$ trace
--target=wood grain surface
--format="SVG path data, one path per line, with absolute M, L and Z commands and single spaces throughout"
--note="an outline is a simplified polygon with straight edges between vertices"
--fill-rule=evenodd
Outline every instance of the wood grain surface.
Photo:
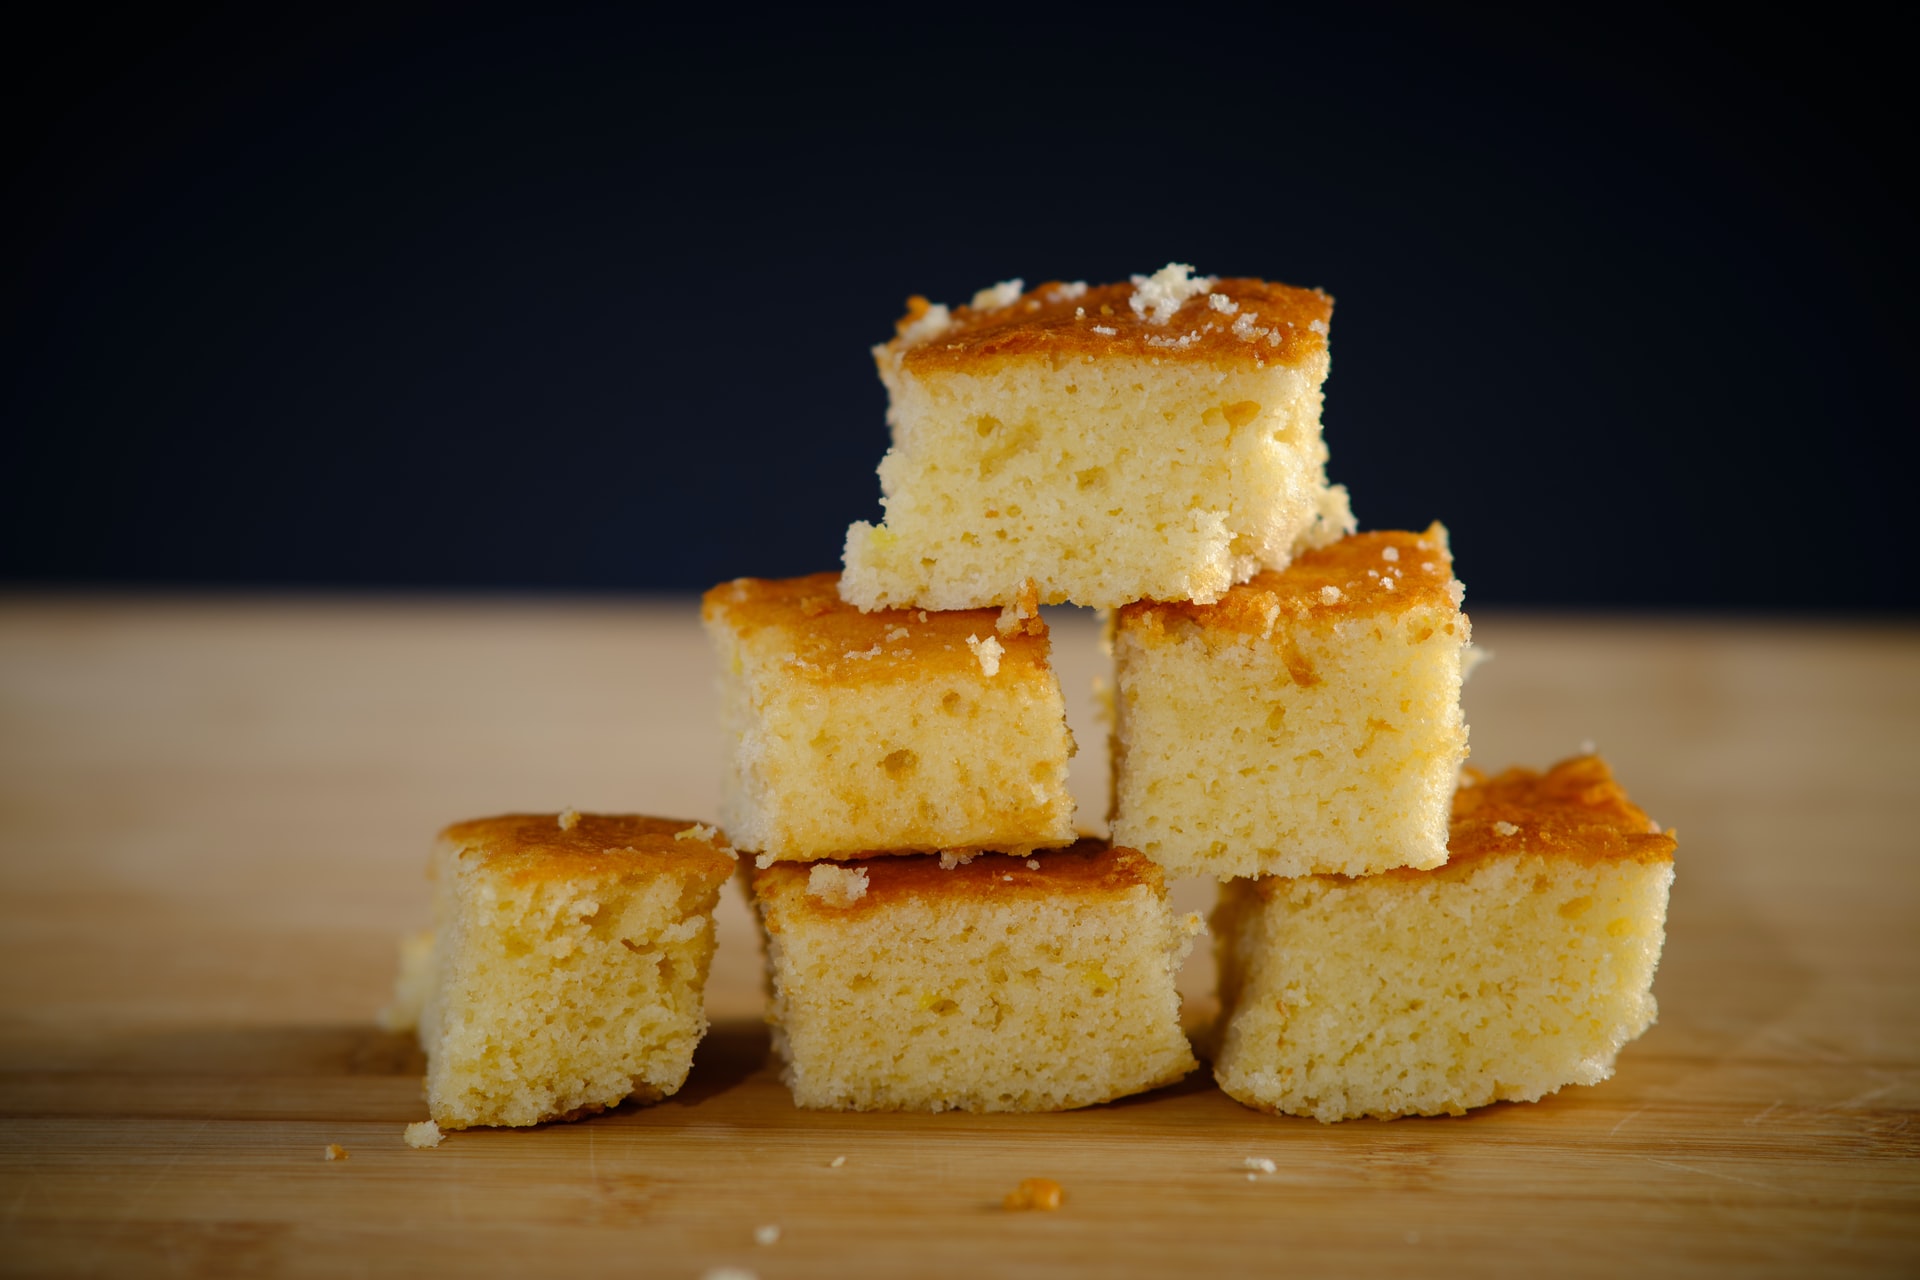
M 1325 1125 L 1245 1111 L 1198 1074 L 1186 1084 L 1111 1106 L 1037 1117 L 853 1115 L 796 1111 L 767 1063 L 755 938 L 738 898 L 726 902 L 709 1005 L 716 1023 L 681 1095 L 572 1125 L 452 1134 L 437 1151 L 405 1147 L 401 1126 L 424 1117 L 417 1050 L 371 1022 L 391 983 L 395 937 L 425 921 L 427 842 L 447 820 L 514 809 L 596 808 L 712 818 L 720 747 L 706 653 L 691 601 L 581 603 L 0 598 L 0 1271 L 48 1275 L 547 1273 L 689 1276 L 734 1266 L 763 1276 L 1571 1273 L 1920 1274 L 1920 629 L 1476 615 L 1477 639 L 1496 654 L 1466 692 L 1477 764 L 1546 763 L 1595 740 L 1638 800 L 1681 835 L 1657 1027 L 1625 1051 L 1613 1081 L 1455 1118 Z M 1085 815 L 1104 813 L 1104 752 L 1085 689 L 1102 664 L 1090 618 L 1057 615 L 1056 645 L 1082 748 L 1074 781 Z M 999 1198 L 1027 1176 L 1055 1177 L 1067 1191 L 1057 1213 L 1006 1213 Z M 1193 1017 L 1206 1015 L 1211 966 L 1198 954 L 1181 975 Z M 1182 905 L 1205 906 L 1209 888 L 1183 883 Z

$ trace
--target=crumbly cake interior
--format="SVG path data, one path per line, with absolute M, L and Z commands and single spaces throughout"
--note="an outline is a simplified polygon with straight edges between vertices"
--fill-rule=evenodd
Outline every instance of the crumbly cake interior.
M 737 864 L 713 828 L 658 818 L 579 815 L 568 829 L 550 815 L 515 815 L 452 826 L 441 837 L 433 865 L 436 883 L 432 989 L 420 1022 L 430 1114 L 442 1128 L 532 1124 L 594 1112 L 631 1097 L 649 1100 L 672 1094 L 683 1082 L 706 1024 L 701 997 L 714 946 L 712 915 L 720 889 Z
M 1618 1050 L 1652 1024 L 1656 1012 L 1651 986 L 1662 943 L 1675 840 L 1629 801 L 1599 759 L 1583 756 L 1541 774 L 1518 770 L 1461 789 L 1449 864 L 1436 871 L 1231 881 L 1224 887 L 1213 919 L 1223 1008 L 1215 1077 L 1226 1092 L 1249 1106 L 1332 1121 L 1350 1117 L 1453 1114 L 1498 1100 L 1534 1101 L 1568 1084 L 1595 1084 L 1611 1075 Z
M 889 394 L 893 444 L 880 465 L 885 523 L 855 523 L 847 535 L 842 594 L 863 609 L 904 606 L 955 609 L 1007 604 L 1030 582 L 1043 602 L 1113 607 L 1141 598 L 1214 600 L 1234 582 L 1353 529 L 1344 489 L 1327 485 L 1320 418 L 1330 300 L 1321 294 L 1253 281 L 1210 281 L 1206 289 L 1158 294 L 1173 307 L 1135 310 L 1136 286 L 1107 286 L 1077 294 L 1060 283 L 954 312 L 918 307 L 875 355 Z
M 1115 625 L 1116 690 L 1113 748 L 1113 837 L 1181 876 L 1363 874 L 1401 866 L 1433 868 L 1446 860 L 1448 804 L 1468 740 L 1458 698 L 1470 630 L 1441 525 L 1423 531 L 1355 534 L 1233 588 L 1216 604 L 1139 602 L 1119 610 Z
M 781 863 L 755 873 L 752 890 L 766 929 L 775 1039 L 795 1101 L 803 1107 L 863 1110 L 1048 1111 L 1098 1103 L 1176 1081 L 1196 1065 L 1179 1026 L 1174 974 L 1201 922 L 1173 918 L 1158 869 L 1137 853 L 1087 841 L 1024 858 L 983 853 L 970 861 L 881 858 L 843 865 L 838 877 Z
M 740 579 L 711 590 L 702 612 L 719 657 L 723 723 L 728 742 L 721 819 L 740 849 L 756 852 L 763 862 L 984 847 L 1022 851 L 1070 843 L 1075 837 L 1066 763 L 1076 748 L 1066 725 L 1064 700 L 1049 658 L 1049 637 L 1031 596 L 1002 610 L 862 612 L 839 598 L 835 573 L 783 580 Z

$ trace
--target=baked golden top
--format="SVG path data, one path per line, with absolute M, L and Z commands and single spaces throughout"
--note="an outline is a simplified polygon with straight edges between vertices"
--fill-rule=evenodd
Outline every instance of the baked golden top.
M 982 609 L 953 611 L 886 609 L 865 613 L 839 598 L 837 572 L 780 580 L 742 578 L 714 587 L 703 596 L 702 619 L 723 624 L 745 640 L 772 629 L 790 653 L 786 666 L 795 678 L 822 684 L 844 684 L 956 674 L 979 678 L 990 668 L 1017 678 L 1048 671 L 1048 632 L 1031 585 L 1023 591 L 1024 603 L 1011 610 Z
M 721 884 L 735 869 L 737 861 L 728 849 L 725 835 L 713 827 L 684 820 L 632 815 L 601 815 L 569 812 L 562 814 L 510 814 L 452 824 L 441 833 L 440 840 L 455 849 L 459 858 L 479 860 L 488 872 L 518 883 L 546 880 L 572 881 L 603 876 L 625 877 L 641 873 Z
M 1065 848 L 1035 851 L 1026 857 L 994 853 L 975 854 L 969 861 L 944 866 L 941 857 L 887 855 L 828 863 L 776 863 L 753 873 L 754 896 L 778 901 L 790 919 L 797 913 L 843 918 L 917 899 L 944 904 L 963 901 L 996 902 L 1117 897 L 1144 885 L 1157 894 L 1164 892 L 1164 878 L 1158 866 L 1138 852 L 1086 837 Z M 866 874 L 865 890 L 845 905 L 808 893 L 814 869 L 824 866 Z
M 1325 349 L 1333 302 L 1326 293 L 1248 278 L 1215 279 L 1172 306 L 1185 288 L 1170 295 L 1151 288 L 1165 274 L 1096 287 L 1052 281 L 998 304 L 960 306 L 945 314 L 919 295 L 909 299 L 907 313 L 896 323 L 896 338 L 875 351 L 882 358 L 898 358 L 913 373 L 987 370 L 1002 362 L 1021 359 L 1142 358 L 1253 366 L 1269 364 L 1297 365 Z
M 1463 594 L 1454 581 L 1446 528 L 1436 522 L 1423 533 L 1385 531 L 1354 534 L 1320 549 L 1304 552 L 1283 570 L 1268 570 L 1230 589 L 1215 603 L 1139 601 L 1121 607 L 1119 623 L 1155 639 L 1191 623 L 1208 630 L 1270 635 L 1278 622 L 1331 623 L 1426 606 L 1454 608 Z
M 1588 754 L 1560 761 L 1544 773 L 1516 767 L 1491 778 L 1469 767 L 1455 796 L 1449 834 L 1449 866 L 1478 859 L 1522 852 L 1594 861 L 1624 859 L 1648 863 L 1672 861 L 1677 844 L 1674 832 L 1661 829 L 1644 810 L 1633 804 L 1602 758 Z

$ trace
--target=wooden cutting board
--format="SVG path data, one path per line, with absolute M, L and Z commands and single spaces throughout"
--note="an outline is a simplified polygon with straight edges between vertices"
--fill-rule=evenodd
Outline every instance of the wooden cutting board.
M 1498 655 L 1467 690 L 1476 762 L 1543 764 L 1596 739 L 1635 796 L 1682 837 L 1656 1029 L 1626 1050 L 1611 1082 L 1457 1118 L 1324 1125 L 1245 1111 L 1198 1075 L 1182 1085 L 1108 1107 L 1040 1117 L 851 1115 L 796 1111 L 768 1064 L 752 925 L 737 897 L 725 903 L 709 1004 L 716 1020 L 685 1090 L 663 1104 L 535 1130 L 454 1133 L 435 1151 L 405 1147 L 402 1126 L 423 1117 L 417 1051 L 371 1024 L 391 979 L 394 938 L 425 919 L 424 853 L 432 832 L 449 819 L 511 809 L 600 808 L 711 818 L 719 745 L 693 605 L 14 599 L 0 602 L 0 1271 L 25 1274 L 701 1274 L 732 1266 L 766 1277 L 832 1275 L 1619 1273 L 1920 1274 L 1920 630 L 1479 616 L 1477 638 Z M 1101 741 L 1086 698 L 1074 695 L 1082 812 L 1104 812 Z M 1089 618 L 1055 620 L 1062 679 L 1081 690 L 1101 663 Z M 1026 1176 L 1055 1177 L 1067 1191 L 1057 1213 L 1006 1213 L 999 1198 Z M 1212 972 L 1201 955 L 1181 975 L 1194 1017 L 1205 1016 Z M 1206 886 L 1181 884 L 1182 906 L 1205 906 Z

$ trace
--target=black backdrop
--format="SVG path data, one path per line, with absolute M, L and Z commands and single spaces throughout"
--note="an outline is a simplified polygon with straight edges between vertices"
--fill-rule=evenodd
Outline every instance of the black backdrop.
M 1894 184 L 1912 158 L 1901 40 L 1840 8 L 1738 26 L 1616 5 L 1514 22 L 1434 6 L 1157 11 L 1027 9 L 992 22 L 952 5 L 854 17 L 797 8 L 771 20 L 724 7 L 667 19 L 630 9 L 330 8 L 322 15 L 227 9 L 70 10 L 61 25 L 8 39 L 6 152 L 1 580 L 24 584 L 672 590 L 835 565 L 845 524 L 876 515 L 884 401 L 867 355 L 912 291 L 953 302 L 1006 277 L 1114 279 L 1171 261 L 1325 287 L 1338 298 L 1325 431 L 1364 527 L 1448 522 L 1473 602 L 1758 610 L 1913 610 L 1918 597 L 1906 519 L 1916 418 L 1914 210 Z

